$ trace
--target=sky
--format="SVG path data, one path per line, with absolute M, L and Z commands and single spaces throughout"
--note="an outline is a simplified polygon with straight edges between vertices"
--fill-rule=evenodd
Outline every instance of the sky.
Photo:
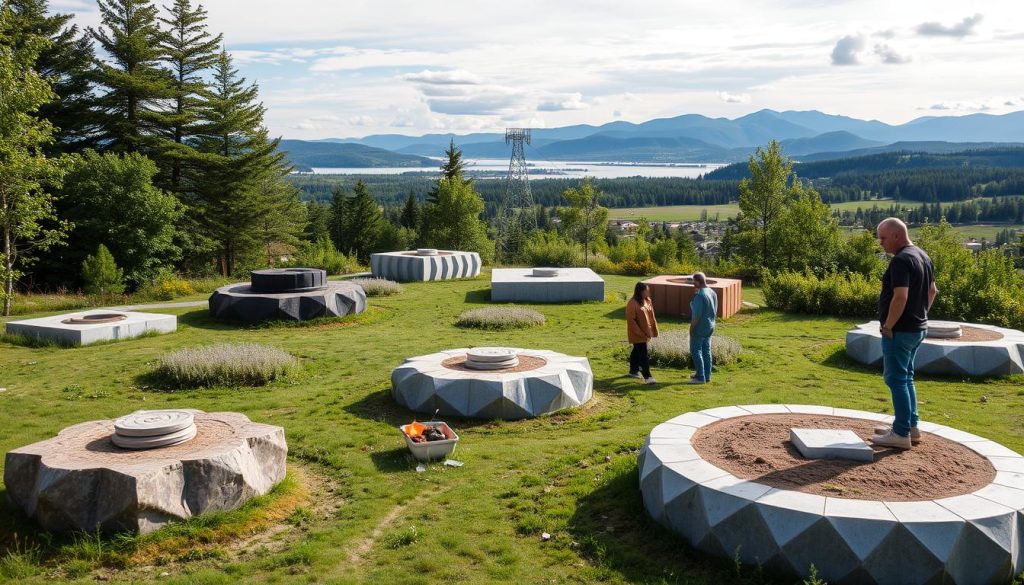
M 555 127 L 584 123 L 598 125 L 616 120 L 636 122 L 691 113 L 732 119 L 762 109 L 819 111 L 898 124 L 923 116 L 1004 113 L 1024 108 L 1024 2 L 1004 0 L 963 1 L 922 0 L 717 0 L 709 2 L 647 0 L 521 1 L 205 0 L 210 30 L 220 32 L 242 75 L 258 85 L 267 112 L 265 122 L 272 135 L 301 139 L 396 134 L 495 132 L 509 126 Z M 51 10 L 74 13 L 80 25 L 98 27 L 99 15 L 93 0 L 50 0 Z

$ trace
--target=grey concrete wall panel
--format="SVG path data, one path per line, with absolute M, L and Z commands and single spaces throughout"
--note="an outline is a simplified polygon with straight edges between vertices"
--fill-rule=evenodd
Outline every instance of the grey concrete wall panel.
M 534 417 L 582 405 L 591 399 L 593 394 L 593 376 L 588 359 L 544 350 L 523 349 L 513 348 L 519 355 L 543 358 L 547 363 L 538 369 L 516 372 L 463 371 L 446 368 L 440 364 L 447 359 L 464 355 L 467 349 L 463 348 L 410 358 L 392 371 L 392 395 L 398 404 L 415 412 L 433 413 L 438 410 L 440 415 L 473 418 L 496 418 L 510 420 Z
M 340 317 L 365 311 L 367 306 L 366 295 L 361 286 L 343 281 L 328 281 L 325 286 L 303 291 L 275 293 L 258 293 L 253 291 L 250 284 L 238 283 L 219 288 L 209 298 L 210 314 L 216 318 L 251 323 L 256 323 L 269 320 L 293 320 L 300 321 L 324 317 Z
M 491 274 L 491 301 L 499 302 L 555 303 L 589 301 L 605 301 L 605 281 L 589 268 L 559 268 L 557 276 L 545 277 L 534 276 L 532 268 L 520 268 L 502 269 L 494 268 Z
M 172 315 L 103 309 L 96 309 L 33 319 L 13 321 L 8 322 L 5 329 L 8 334 L 15 334 L 54 342 L 66 345 L 87 345 L 94 342 L 127 339 L 153 332 L 168 333 L 176 331 L 177 317 Z M 125 318 L 113 322 L 77 324 L 64 322 L 71 320 L 81 320 L 100 315 L 119 315 Z
M 271 293 L 294 292 L 313 290 L 326 286 L 328 282 L 326 271 L 312 268 L 286 268 L 282 269 L 270 269 L 251 271 L 250 276 L 251 287 L 253 291 L 259 293 Z
M 392 252 L 372 254 L 370 263 L 373 276 L 401 282 L 443 280 L 475 277 L 480 274 L 482 263 L 478 253 L 440 250 L 437 255 L 425 256 L 417 255 L 415 251 Z
M 738 416 L 769 413 L 830 413 L 836 416 L 885 421 L 876 413 L 802 405 L 744 405 L 686 413 L 652 429 L 638 458 L 639 482 L 644 507 L 652 518 L 684 537 L 690 545 L 707 553 L 731 559 L 738 554 L 741 561 L 807 576 L 812 563 L 828 583 L 875 583 L 883 585 L 928 585 L 939 583 L 986 585 L 1007 582 L 1024 567 L 1024 456 L 978 436 L 924 421 L 921 428 L 965 445 L 988 459 L 998 471 L 994 482 L 970 494 L 928 501 L 894 502 L 826 497 L 780 489 L 738 478 L 701 459 L 690 440 L 703 426 Z
M 191 410 L 199 433 L 193 440 L 175 446 L 138 451 L 122 449 L 113 444 L 114 422 L 109 420 L 86 422 L 64 429 L 56 437 L 7 452 L 5 460 L 4 481 L 11 502 L 48 531 L 59 532 L 129 531 L 142 533 L 151 532 L 171 522 L 183 520 L 202 513 L 236 509 L 252 498 L 266 493 L 286 476 L 287 447 L 283 428 L 252 422 L 242 414 L 229 412 L 213 413 Z
M 1016 330 L 981 324 L 959 323 L 963 325 L 1000 333 L 1003 337 L 997 340 L 965 342 L 954 339 L 927 338 L 922 342 L 915 359 L 915 371 L 929 374 L 986 376 L 1019 374 L 1024 372 L 1024 332 Z M 878 320 L 856 326 L 858 327 L 846 333 L 846 353 L 858 362 L 876 367 L 882 367 L 881 338 Z

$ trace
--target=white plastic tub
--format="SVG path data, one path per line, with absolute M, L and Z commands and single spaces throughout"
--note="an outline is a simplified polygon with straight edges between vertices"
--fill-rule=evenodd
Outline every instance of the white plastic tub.
M 423 426 L 439 428 L 448 439 L 443 440 L 419 443 L 413 441 L 406 432 L 408 425 L 403 425 L 399 427 L 409 449 L 418 461 L 427 461 L 449 457 L 454 452 L 459 439 L 458 435 L 443 421 L 420 422 Z

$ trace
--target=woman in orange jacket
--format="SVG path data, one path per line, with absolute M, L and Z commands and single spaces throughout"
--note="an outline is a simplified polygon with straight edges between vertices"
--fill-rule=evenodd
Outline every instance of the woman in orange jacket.
M 629 342 L 634 345 L 629 360 L 629 377 L 645 379 L 647 384 L 657 383 L 650 371 L 647 343 L 652 339 L 658 336 L 658 327 L 648 286 L 642 282 L 638 282 L 635 287 L 633 296 L 628 301 L 625 309 L 627 324 L 627 334 Z

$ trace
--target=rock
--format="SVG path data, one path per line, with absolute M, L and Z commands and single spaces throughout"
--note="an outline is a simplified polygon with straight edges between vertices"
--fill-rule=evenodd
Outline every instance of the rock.
M 151 532 L 173 521 L 183 520 L 202 513 L 235 509 L 253 497 L 264 494 L 285 477 L 287 449 L 283 428 L 251 422 L 245 415 L 230 412 L 212 413 L 190 410 L 199 434 L 189 442 L 173 446 L 140 451 L 122 449 L 113 444 L 114 422 L 108 420 L 90 421 L 66 428 L 53 438 L 16 449 L 6 454 L 4 480 L 11 501 L 48 531 L 114 532 L 118 531 Z

